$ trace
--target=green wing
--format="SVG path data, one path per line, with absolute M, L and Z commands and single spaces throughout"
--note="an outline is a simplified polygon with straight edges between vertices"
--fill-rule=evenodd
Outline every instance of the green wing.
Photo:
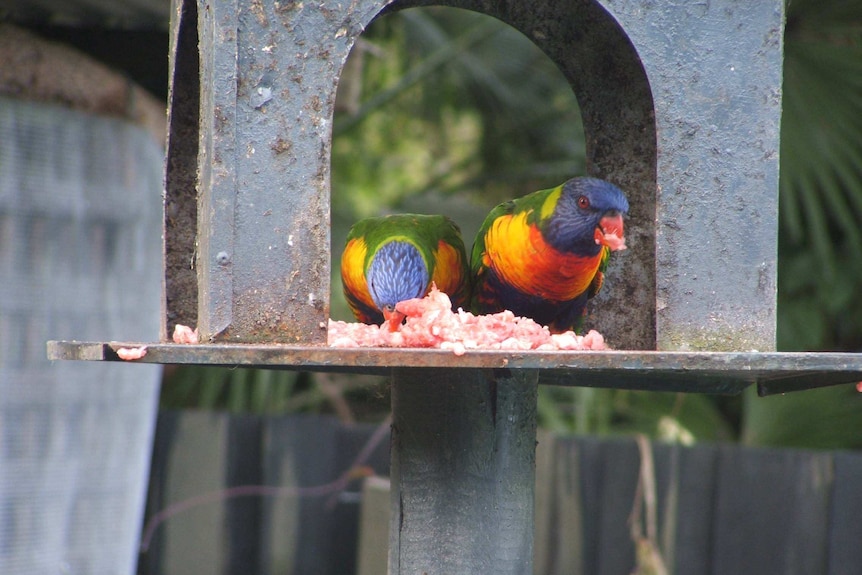
M 551 193 L 562 189 L 562 185 L 555 188 L 536 191 L 525 196 L 499 204 L 489 212 L 475 238 L 471 255 L 471 271 L 475 279 L 484 275 L 485 269 L 482 256 L 486 251 L 485 236 L 495 220 L 502 216 L 518 214 L 524 212 L 530 212 L 527 219 L 530 224 L 537 224 L 543 217 L 542 208 Z

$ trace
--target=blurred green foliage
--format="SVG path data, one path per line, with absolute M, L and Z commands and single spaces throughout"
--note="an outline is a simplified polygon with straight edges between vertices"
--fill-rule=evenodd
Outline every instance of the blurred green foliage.
M 553 185 L 584 172 L 584 135 L 576 100 L 558 69 L 525 36 L 496 20 L 457 9 L 425 8 L 397 12 L 375 20 L 352 50 L 340 82 L 333 128 L 332 167 L 332 318 L 352 319 L 342 295 L 337 264 L 349 225 L 363 216 L 409 211 L 450 214 L 461 225 L 468 246 L 489 208 L 502 200 Z M 795 0 L 787 4 L 781 149 L 778 344 L 780 350 L 859 350 L 862 346 L 862 135 L 862 2 L 845 0 Z M 862 441 L 862 399 L 848 386 L 796 393 L 786 397 L 756 398 L 752 392 L 736 398 L 542 386 L 539 402 L 541 424 L 555 431 L 586 433 L 644 433 L 674 441 L 739 440 L 754 444 L 818 447 L 858 447 Z M 338 394 L 315 392 L 319 375 L 214 369 L 178 371 L 163 393 L 163 404 L 183 403 L 252 411 L 331 410 Z M 384 392 L 352 396 L 351 407 L 381 413 L 389 408 Z M 365 379 L 363 385 L 379 389 L 381 380 Z
M 784 350 L 862 350 L 862 184 L 862 3 L 845 0 L 796 0 L 788 4 L 785 41 L 784 88 L 781 151 L 779 275 L 779 316 L 778 346 Z
M 314 387 L 309 380 L 308 374 L 273 370 L 192 366 L 168 366 L 166 370 L 166 382 L 161 393 L 161 403 L 163 407 L 178 408 L 223 409 L 235 412 L 278 413 L 289 411 L 300 411 L 302 401 L 295 399 Z M 310 403 L 320 404 L 319 400 Z
M 862 351 L 862 141 L 862 3 L 851 0 L 796 0 L 787 3 L 781 145 L 778 322 L 777 348 L 787 351 L 816 350 Z M 861 448 L 862 440 L 862 396 L 850 385 L 795 393 L 784 396 L 758 398 L 752 389 L 744 395 L 740 439 L 749 444 L 819 448 Z

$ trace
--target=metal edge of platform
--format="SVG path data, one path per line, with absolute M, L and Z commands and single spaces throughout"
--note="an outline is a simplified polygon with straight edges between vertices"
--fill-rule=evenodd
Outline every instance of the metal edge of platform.
M 343 348 L 300 346 L 273 344 L 207 344 L 187 345 L 164 343 L 48 341 L 47 350 L 49 360 L 122 361 L 115 351 L 121 348 L 147 347 L 146 357 L 127 363 L 185 364 L 376 374 L 387 375 L 392 367 L 424 368 L 507 369 L 540 369 L 540 383 L 551 385 L 619 388 L 659 391 L 734 394 L 754 383 L 760 395 L 769 395 L 862 381 L 862 354 L 807 352 L 563 351 L 516 351 L 474 350 L 459 356 L 445 349 Z

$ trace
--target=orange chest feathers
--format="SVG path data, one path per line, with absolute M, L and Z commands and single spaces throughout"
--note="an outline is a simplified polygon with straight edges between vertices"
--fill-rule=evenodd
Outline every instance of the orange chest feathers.
M 596 274 L 602 259 L 602 250 L 594 256 L 585 257 L 559 251 L 546 243 L 538 229 L 527 223 L 527 212 L 503 216 L 494 221 L 485 238 L 484 264 L 493 270 L 497 276 L 521 292 L 556 301 L 569 301 L 587 290 Z

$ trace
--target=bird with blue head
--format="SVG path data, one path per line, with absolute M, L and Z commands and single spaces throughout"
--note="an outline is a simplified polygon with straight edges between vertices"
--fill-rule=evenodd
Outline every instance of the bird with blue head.
M 628 199 L 618 187 L 606 181 L 594 178 L 581 177 L 571 179 L 556 187 L 535 192 L 499 205 L 488 214 L 475 239 L 471 257 L 472 289 L 471 311 L 478 314 L 493 313 L 508 309 L 518 316 L 530 317 L 555 333 L 582 329 L 588 301 L 601 289 L 610 252 L 625 248 L 623 219 L 629 209 Z
M 367 218 L 356 223 L 349 232 L 341 263 L 341 272 L 344 294 L 356 318 L 365 324 L 386 324 L 390 330 L 396 330 L 405 317 L 395 308 L 399 302 L 425 296 L 433 285 L 450 297 L 454 309 L 468 306 L 470 294 L 468 261 L 460 229 L 450 218 L 439 215 L 398 214 Z

